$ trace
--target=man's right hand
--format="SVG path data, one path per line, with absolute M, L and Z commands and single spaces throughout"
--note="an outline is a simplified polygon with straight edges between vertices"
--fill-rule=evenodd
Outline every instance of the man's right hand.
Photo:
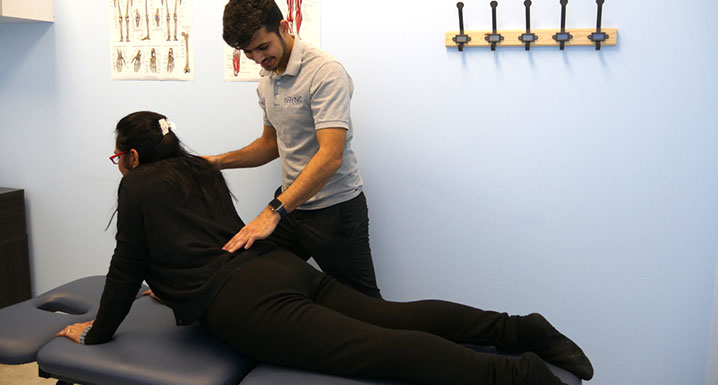
M 267 207 L 260 214 L 260 215 L 247 225 L 241 228 L 239 232 L 222 247 L 222 249 L 233 253 L 243 247 L 248 250 L 256 240 L 266 239 L 276 228 L 281 218 L 279 213 L 273 211 Z
M 207 160 L 215 169 L 220 170 L 222 169 L 221 164 L 221 157 L 218 155 L 214 155 L 206 156 L 202 155 L 201 157 Z

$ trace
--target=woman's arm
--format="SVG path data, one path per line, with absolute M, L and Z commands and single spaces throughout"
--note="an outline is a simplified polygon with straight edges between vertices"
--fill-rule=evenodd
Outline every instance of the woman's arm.
M 117 328 L 126 316 L 138 292 L 142 282 L 146 278 L 148 254 L 142 206 L 143 194 L 141 179 L 135 178 L 130 173 L 121 181 L 118 196 L 118 206 L 116 246 L 107 276 L 97 315 L 91 330 L 86 334 L 84 342 L 88 344 L 97 344 L 109 341 L 114 334 Z M 71 331 L 70 336 L 75 336 Z
M 88 321 L 88 322 L 72 324 L 67 326 L 55 335 L 58 337 L 63 336 L 68 338 L 74 341 L 74 342 L 84 344 L 84 340 L 86 336 L 88 327 L 91 327 L 94 321 Z

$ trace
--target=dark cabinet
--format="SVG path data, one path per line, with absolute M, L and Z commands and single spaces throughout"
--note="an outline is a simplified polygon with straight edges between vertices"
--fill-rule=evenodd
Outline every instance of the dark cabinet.
M 0 188 L 0 308 L 31 298 L 31 291 L 28 252 L 28 239 L 26 229 L 26 222 L 24 196 L 24 191 L 17 189 Z

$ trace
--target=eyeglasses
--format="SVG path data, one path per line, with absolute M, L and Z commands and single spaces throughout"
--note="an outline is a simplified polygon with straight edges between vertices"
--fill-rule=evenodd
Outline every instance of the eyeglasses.
M 119 157 L 129 152 L 127 151 L 122 151 L 124 152 L 117 153 L 109 157 L 110 161 L 114 164 L 117 165 L 119 161 Z

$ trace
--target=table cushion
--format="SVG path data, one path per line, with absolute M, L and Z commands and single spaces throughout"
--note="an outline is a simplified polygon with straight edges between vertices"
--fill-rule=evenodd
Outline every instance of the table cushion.
M 344 378 L 308 371 L 291 369 L 267 364 L 261 364 L 246 376 L 240 385 L 284 385 L 288 384 L 297 385 L 412 385 L 408 382 L 373 380 L 368 379 Z M 576 376 L 565 370 L 552 365 L 548 364 L 553 373 L 567 385 L 581 385 L 581 380 Z M 492 347 L 484 347 L 468 346 L 475 350 L 490 354 L 497 354 L 506 355 L 512 357 L 519 357 L 515 355 L 509 355 L 499 352 Z
M 34 298 L 0 309 L 0 363 L 7 364 L 21 364 L 35 361 L 37 351 L 44 345 L 55 337 L 56 333 L 69 324 L 88 321 L 94 319 L 99 305 L 99 299 L 103 290 L 105 276 L 93 276 L 76 280 L 49 291 Z
M 56 338 L 43 347 L 36 356 L 40 369 L 55 378 L 85 384 L 120 385 L 237 385 L 247 373 L 255 367 L 255 362 L 215 338 L 197 324 L 186 326 L 176 326 L 172 310 L 147 296 L 136 300 L 127 316 L 110 342 L 96 345 L 79 345 L 66 338 Z
M 240 385 L 285 385 L 289 384 L 294 385 L 413 385 L 410 383 L 406 382 L 349 378 L 344 378 L 331 375 L 301 370 L 293 369 L 266 364 L 261 364 L 246 376 Z

